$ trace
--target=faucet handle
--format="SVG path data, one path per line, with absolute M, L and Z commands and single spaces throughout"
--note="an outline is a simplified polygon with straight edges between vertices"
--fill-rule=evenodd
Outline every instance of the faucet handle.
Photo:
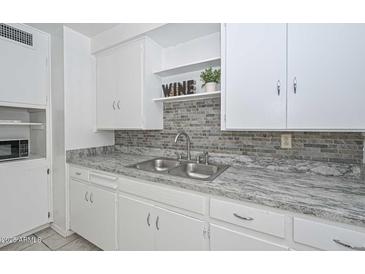
M 178 152 L 175 152 L 176 156 L 177 156 L 177 160 L 180 160 L 178 161 L 182 160 L 183 156 L 183 154 Z
M 203 153 L 205 160 L 205 165 L 208 165 L 208 161 L 209 155 L 208 151 L 204 151 Z

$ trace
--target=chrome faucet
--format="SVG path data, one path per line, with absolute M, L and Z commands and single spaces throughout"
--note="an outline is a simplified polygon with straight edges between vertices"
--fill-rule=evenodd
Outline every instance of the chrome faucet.
M 176 144 L 178 140 L 181 135 L 184 135 L 186 137 L 187 147 L 187 160 L 191 161 L 191 155 L 190 151 L 191 143 L 190 138 L 186 132 L 185 131 L 182 131 L 178 132 L 178 133 L 175 138 L 175 142 Z

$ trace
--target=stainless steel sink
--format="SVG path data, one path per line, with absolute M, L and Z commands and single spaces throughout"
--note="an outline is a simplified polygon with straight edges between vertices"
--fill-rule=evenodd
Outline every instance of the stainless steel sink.
M 209 165 L 195 163 L 190 161 L 179 161 L 174 159 L 164 158 L 156 158 L 154 159 L 135 164 L 129 167 L 135 168 L 141 170 L 157 173 L 165 173 L 179 177 L 197 179 L 197 180 L 212 181 L 229 167 L 225 165 L 215 165 L 207 164 Z
M 166 158 L 158 158 L 146 161 L 130 166 L 141 170 L 161 173 L 162 172 L 167 172 L 167 171 L 180 165 L 180 162 L 177 160 Z
M 229 167 L 229 166 L 218 165 L 214 165 L 208 164 L 209 165 L 195 163 L 193 162 L 187 162 L 169 171 L 169 174 L 181 177 L 191 178 L 201 180 L 211 181 L 213 180 Z

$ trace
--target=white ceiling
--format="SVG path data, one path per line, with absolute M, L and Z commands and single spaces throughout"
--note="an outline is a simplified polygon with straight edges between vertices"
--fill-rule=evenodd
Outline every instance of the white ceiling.
M 93 37 L 102 32 L 112 28 L 119 24 L 117 23 L 65 23 L 64 25 L 89 37 Z

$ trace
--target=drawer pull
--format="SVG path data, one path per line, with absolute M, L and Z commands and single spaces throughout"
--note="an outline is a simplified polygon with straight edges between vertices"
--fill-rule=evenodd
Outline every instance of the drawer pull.
M 250 221 L 255 220 L 253 218 L 249 217 L 244 217 L 239 215 L 235 213 L 233 213 L 233 217 L 234 216 L 239 219 L 247 221 Z
M 82 175 L 82 174 L 83 173 L 79 172 L 74 173 L 79 176 Z
M 350 249 L 360 251 L 365 251 L 365 247 L 358 247 L 350 245 L 351 244 L 344 243 L 337 239 L 333 239 L 333 243 L 334 242 L 337 244 Z
M 85 195 L 85 201 L 89 202 L 88 201 L 88 199 L 87 195 L 88 197 L 88 192 L 86 192 Z
M 150 213 L 148 213 L 147 219 L 147 223 L 150 228 Z
M 93 199 L 93 193 L 91 193 L 90 196 L 90 202 L 93 203 L 94 202 Z
M 156 223 L 155 226 L 156 224 L 156 229 L 159 230 L 160 229 L 159 224 L 159 215 L 156 219 Z

